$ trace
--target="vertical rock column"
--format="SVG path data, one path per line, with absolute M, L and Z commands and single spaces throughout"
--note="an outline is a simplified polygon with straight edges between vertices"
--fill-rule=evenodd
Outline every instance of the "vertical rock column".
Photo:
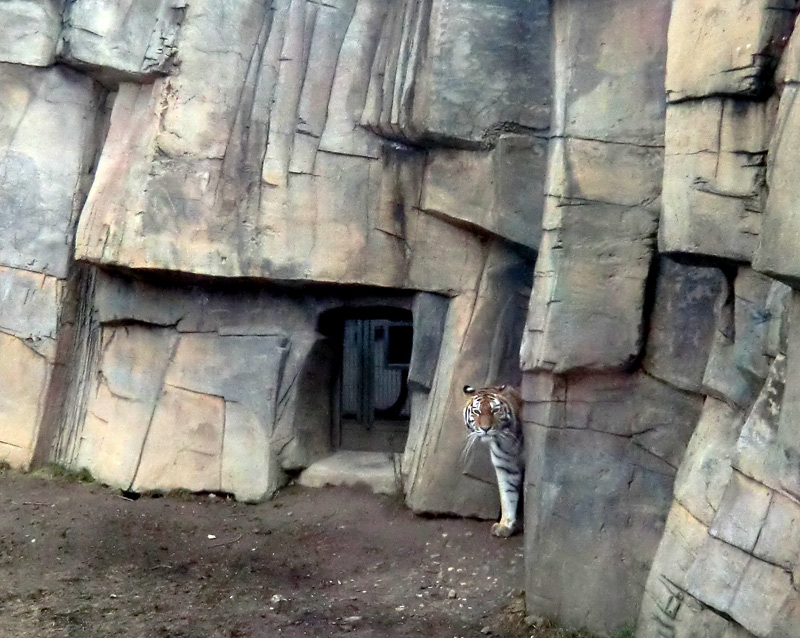
M 74 228 L 96 149 L 96 122 L 103 93 L 92 80 L 64 67 L 41 68 L 0 62 L 0 94 L 4 97 L 0 123 L 0 304 L 0 460 L 25 469 L 30 464 L 45 410 L 59 410 L 59 404 L 46 400 L 57 358 L 60 316 L 68 289 Z M 55 34 L 45 37 L 52 16 L 46 11 L 38 44 L 55 43 Z M 40 50 L 33 61 L 22 56 L 24 62 L 52 60 L 45 50 Z M 9 60 L 20 59 L 13 50 L 6 52 Z M 14 25 L 12 20 L 2 25 L 4 29 Z M 35 48 L 25 50 L 33 56 Z
M 662 177 L 665 112 L 663 84 L 670 2 L 661 0 L 633 3 L 620 0 L 592 4 L 562 0 L 553 4 L 555 70 L 553 132 L 550 145 L 543 234 L 522 350 L 524 415 L 528 462 L 526 503 L 527 601 L 530 613 L 550 616 L 567 625 L 610 633 L 635 620 L 648 569 L 659 540 L 669 504 L 675 470 L 702 405 L 702 397 L 640 368 L 646 333 L 647 286 L 655 250 Z M 718 281 L 711 275 L 711 284 L 692 276 L 684 285 L 713 297 Z M 697 330 L 707 342 L 714 323 L 703 320 Z M 665 361 L 678 354 L 665 353 L 655 367 L 671 368 Z M 680 287 L 680 283 L 664 281 L 665 289 Z

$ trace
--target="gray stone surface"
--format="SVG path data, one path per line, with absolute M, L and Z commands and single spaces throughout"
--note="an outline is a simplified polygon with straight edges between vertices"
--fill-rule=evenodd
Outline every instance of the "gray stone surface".
M 772 122 L 770 104 L 766 102 L 746 102 L 715 97 L 671 105 L 667 108 L 663 203 L 659 235 L 659 249 L 664 252 L 702 254 L 749 262 L 757 248 L 766 194 L 766 158 Z
M 426 164 L 420 206 L 425 211 L 488 230 L 499 236 L 537 250 L 541 237 L 541 219 L 543 206 L 544 180 L 547 161 L 547 140 L 543 137 L 503 134 L 498 139 L 495 147 L 488 151 L 468 152 L 457 150 L 434 150 L 429 153 Z M 457 189 L 453 188 L 454 183 L 461 186 Z
M 709 396 L 705 400 L 703 409 L 688 445 L 675 479 L 674 494 L 675 504 L 686 510 L 686 512 L 706 526 L 711 525 L 727 487 L 732 471 L 732 462 L 736 455 L 736 445 L 740 435 L 745 417 L 743 412 L 727 403 Z
M 64 14 L 64 26 L 59 39 L 57 53 L 62 61 L 76 67 L 88 69 L 94 75 L 104 81 L 115 82 L 122 80 L 145 81 L 168 71 L 176 50 L 176 42 L 180 23 L 187 0 L 125 0 L 111 3 L 103 0 L 74 0 L 67 4 Z
M 799 230 L 796 216 L 789 214 L 800 190 L 793 161 L 793 152 L 800 134 L 800 119 L 797 105 L 798 85 L 793 83 L 784 87 L 780 100 L 780 105 L 774 128 L 775 132 L 770 147 L 768 167 L 770 188 L 764 212 L 760 242 L 753 260 L 754 269 L 793 286 L 800 282 L 800 264 L 794 251 Z
M 764 381 L 758 376 L 751 374 L 748 370 L 737 366 L 737 360 L 735 308 L 736 302 L 734 289 L 730 288 L 726 296 L 721 296 L 714 308 L 717 322 L 711 349 L 703 378 L 703 391 L 707 394 L 729 402 L 734 406 L 747 407 L 756 397 Z M 741 336 L 742 341 L 747 339 L 746 333 Z
M 728 293 L 728 284 L 724 272 L 718 268 L 680 264 L 668 258 L 661 258 L 658 263 L 654 305 L 652 309 L 645 353 L 642 365 L 648 373 L 681 389 L 696 392 L 701 392 L 702 381 L 716 328 L 714 308 L 720 297 Z
M 449 302 L 446 297 L 424 293 L 420 293 L 415 297 L 413 312 L 413 334 L 414 342 L 408 376 L 408 383 L 411 388 L 427 392 L 431 390 L 434 380 L 441 347 Z
M 66 68 L 37 69 L 18 65 L 0 64 L 0 92 L 3 96 L 3 116 L 0 120 L 0 185 L 0 265 L 48 274 L 62 279 L 66 277 L 71 249 L 71 237 L 80 206 L 82 182 L 93 161 L 95 128 L 100 104 L 100 93 L 96 84 L 88 78 Z
M 173 270 L 211 276 L 364 284 L 454 294 L 471 288 L 484 250 L 474 232 L 457 226 L 470 204 L 469 192 L 451 185 L 447 194 L 438 175 L 432 175 L 430 193 L 436 192 L 442 208 L 429 215 L 419 209 L 425 174 L 426 153 L 389 142 L 357 126 L 367 104 L 364 61 L 376 53 L 383 28 L 403 18 L 400 2 L 387 14 L 375 0 L 342 0 L 332 5 L 283 0 L 267 10 L 263 2 L 245 1 L 225 13 L 218 3 L 205 0 L 187 5 L 180 35 L 180 72 L 145 86 L 122 84 L 114 106 L 109 133 L 93 187 L 81 218 L 76 249 L 78 257 L 94 262 L 140 269 Z M 495 211 L 468 220 L 484 230 L 534 247 L 538 234 L 539 212 L 533 204 L 520 209 L 522 195 L 516 191 L 526 172 L 540 171 L 534 143 L 502 139 L 493 153 L 497 187 Z M 465 3 L 463 10 L 481 13 L 485 3 Z M 426 257 L 436 245 L 438 268 L 431 268 Z M 408 3 L 409 16 L 434 20 Z M 432 65 L 448 53 L 442 48 L 425 60 Z M 494 65 L 486 75 L 500 79 L 505 71 Z M 204 44 L 212 37 L 217 44 L 212 50 Z M 518 59 L 502 57 L 517 69 Z M 209 77 L 215 77 L 213 91 L 208 90 Z M 468 153 L 462 161 L 476 162 Z
M 555 135 L 630 144 L 636 146 L 662 146 L 664 142 L 664 79 L 667 50 L 667 33 L 672 3 L 666 0 L 651 0 L 634 3 L 616 0 L 587 4 L 581 0 L 560 0 L 553 4 L 554 64 L 553 131 Z M 637 34 L 631 37 L 618 37 L 622 33 Z
M 312 464 L 299 475 L 298 483 L 303 486 L 318 488 L 343 485 L 352 487 L 367 486 L 373 493 L 391 495 L 402 493 L 402 483 L 399 471 L 400 462 L 399 455 L 394 455 L 376 452 L 361 452 L 339 451 Z
M 520 3 L 513 0 L 405 0 L 391 4 L 373 64 L 369 90 L 362 120 L 364 124 L 384 136 L 417 142 L 434 141 L 447 144 L 468 145 L 491 143 L 494 136 L 508 126 L 546 129 L 549 124 L 549 92 L 540 89 L 549 84 L 550 68 L 549 43 L 549 3 L 541 0 Z M 513 39 L 508 38 L 509 31 L 516 35 Z
M 538 409 L 525 412 L 528 459 L 526 510 L 526 553 L 537 558 L 528 565 L 526 592 L 529 612 L 551 615 L 573 627 L 588 626 L 614 632 L 628 619 L 634 620 L 653 556 L 658 546 L 671 498 L 675 470 L 700 413 L 703 397 L 678 390 L 642 373 L 575 376 L 549 383 L 546 374 L 526 375 L 524 398 Z M 550 397 L 551 409 L 544 408 Z
M 6 0 L 0 4 L 0 62 L 4 62 L 43 67 L 49 66 L 54 62 L 57 43 L 62 26 L 62 12 L 65 0 Z

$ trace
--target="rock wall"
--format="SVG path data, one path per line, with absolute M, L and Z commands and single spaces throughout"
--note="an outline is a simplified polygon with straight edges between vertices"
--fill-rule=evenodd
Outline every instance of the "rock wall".
M 761 638 L 800 636 L 800 604 L 796 579 L 800 507 L 793 390 L 798 313 L 793 270 L 795 168 L 790 162 L 797 57 L 796 2 L 691 0 L 583 3 L 561 0 L 553 3 L 555 75 L 553 133 L 548 162 L 543 235 L 522 349 L 528 464 L 526 505 L 527 597 L 529 611 L 607 634 L 636 623 L 638 638 L 757 636 Z
M 800 470 L 797 429 L 800 319 L 795 138 L 800 46 L 796 0 L 552 0 L 247 0 L 5 1 L 0 10 L 0 459 L 23 469 L 53 460 L 128 491 L 188 489 L 229 492 L 246 501 L 267 498 L 293 473 L 332 451 L 331 425 L 341 337 L 332 326 L 368 308 L 412 312 L 414 333 L 409 374 L 410 430 L 402 464 L 406 501 L 415 511 L 493 517 L 499 506 L 484 448 L 462 460 L 461 386 L 522 379 L 527 454 L 526 547 L 528 611 L 608 635 L 636 622 L 638 638 L 799 638 Z
M 549 3 L 470 0 L 247 0 L 47 1 L 16 0 L 0 3 L 0 394 L 0 459 L 22 468 L 52 461 L 89 471 L 102 482 L 132 491 L 186 489 L 230 492 L 247 501 L 268 497 L 294 473 L 331 451 L 332 396 L 340 361 L 330 319 L 366 308 L 405 309 L 413 314 L 410 433 L 403 463 L 407 501 L 415 510 L 493 517 L 499 507 L 492 476 L 464 470 L 457 462 L 463 439 L 460 386 L 519 379 L 516 359 L 539 239 L 550 114 Z

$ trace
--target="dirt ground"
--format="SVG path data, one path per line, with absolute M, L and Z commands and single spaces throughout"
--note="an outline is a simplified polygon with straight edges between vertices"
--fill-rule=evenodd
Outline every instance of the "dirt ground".
M 115 490 L 66 478 L 45 477 L 0 469 L 0 638 L 55 637 L 86 638 L 115 636 L 197 638 L 206 637 L 343 636 L 383 637 L 552 636 L 554 632 L 525 620 L 522 599 L 523 568 L 522 537 L 502 540 L 489 536 L 489 521 L 416 517 L 397 500 L 343 488 L 309 489 L 289 486 L 272 501 L 257 505 L 245 505 L 220 496 L 180 494 L 131 500 Z

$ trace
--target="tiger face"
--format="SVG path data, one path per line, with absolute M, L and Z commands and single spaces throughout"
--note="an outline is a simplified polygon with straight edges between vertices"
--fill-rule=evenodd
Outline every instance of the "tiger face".
M 462 390 L 470 397 L 464 409 L 464 421 L 469 434 L 478 438 L 482 438 L 498 436 L 516 424 L 521 400 L 516 390 L 505 385 L 488 387 L 477 389 L 467 385 Z

